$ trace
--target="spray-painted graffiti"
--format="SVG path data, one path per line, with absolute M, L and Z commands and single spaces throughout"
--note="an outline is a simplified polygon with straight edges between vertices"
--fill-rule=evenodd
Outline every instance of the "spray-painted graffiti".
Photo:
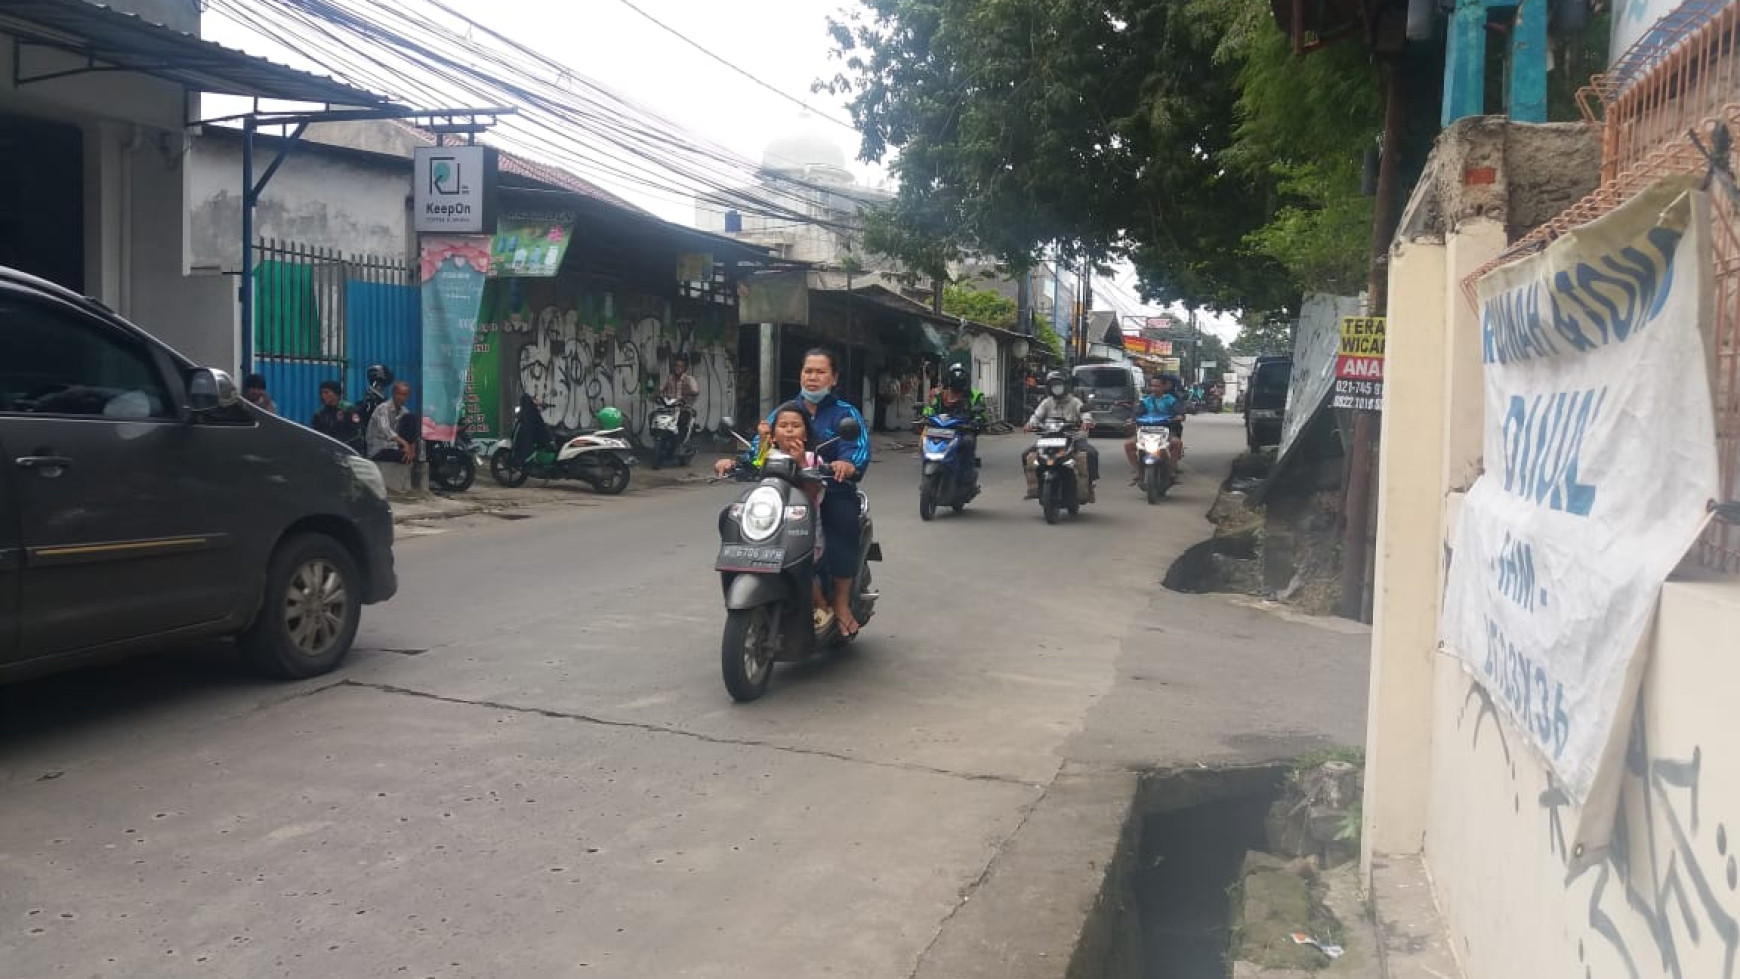
M 1544 815 L 1544 846 L 1566 870 L 1564 885 L 1568 896 L 1587 886 L 1586 923 L 1592 935 L 1576 945 L 1584 975 L 1598 976 L 1596 949 L 1606 945 L 1628 979 L 1648 976 L 1733 978 L 1740 945 L 1740 897 L 1740 862 L 1731 848 L 1726 823 L 1716 823 L 1711 833 L 1699 805 L 1704 753 L 1694 745 L 1688 757 L 1663 754 L 1651 747 L 1647 712 L 1641 702 L 1633 718 L 1625 759 L 1625 775 L 1610 844 L 1600 859 L 1588 860 L 1567 844 L 1566 823 L 1572 800 L 1548 775 L 1545 789 L 1537 795 L 1538 810 Z M 1497 709 L 1481 684 L 1470 682 L 1457 727 L 1469 728 L 1469 714 L 1475 705 L 1470 742 L 1477 750 L 1487 725 L 1496 732 L 1513 785 L 1519 776 Z
M 623 414 L 625 424 L 637 438 L 644 438 L 653 400 L 676 355 L 685 355 L 702 391 L 696 407 L 700 424 L 715 428 L 732 412 L 736 396 L 736 376 L 732 351 L 723 343 L 699 343 L 693 322 L 678 320 L 669 331 L 657 316 L 642 316 L 621 327 L 600 329 L 581 323 L 579 311 L 550 306 L 527 319 L 516 319 L 501 327 L 504 350 L 518 349 L 502 363 L 515 365 L 515 382 L 507 393 L 516 400 L 520 392 L 529 393 L 542 407 L 546 423 L 565 428 L 589 427 L 602 407 L 614 406 Z

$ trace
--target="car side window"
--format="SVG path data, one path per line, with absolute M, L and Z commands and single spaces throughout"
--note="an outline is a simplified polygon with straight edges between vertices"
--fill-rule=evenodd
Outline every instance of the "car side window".
M 97 416 L 114 419 L 173 418 L 172 399 L 147 349 L 132 338 L 73 312 L 9 295 L 0 295 L 0 414 Z

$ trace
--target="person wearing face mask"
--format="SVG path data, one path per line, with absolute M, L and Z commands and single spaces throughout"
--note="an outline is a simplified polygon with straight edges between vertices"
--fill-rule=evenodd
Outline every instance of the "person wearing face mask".
M 850 607 L 852 583 L 856 570 L 860 540 L 858 495 L 855 484 L 861 480 L 871 461 L 869 430 L 857 409 L 833 393 L 838 380 L 837 356 L 830 350 L 818 348 L 806 352 L 800 377 L 801 390 L 796 401 L 808 413 L 811 431 L 818 446 L 829 442 L 837 436 L 837 426 L 849 417 L 860 427 L 857 439 L 835 441 L 818 450 L 831 474 L 820 508 L 820 519 L 827 547 L 823 555 L 824 574 L 833 579 L 832 598 L 833 612 L 842 636 L 853 636 L 860 627 Z M 721 459 L 715 466 L 717 475 L 724 476 L 737 465 L 737 460 Z M 743 460 L 751 460 L 759 453 L 759 436 Z M 770 430 L 777 419 L 777 411 L 765 421 Z
M 1027 430 L 1034 431 L 1046 420 L 1060 419 L 1069 424 L 1078 425 L 1079 429 L 1075 434 L 1078 449 L 1087 455 L 1090 488 L 1099 478 L 1099 462 L 1097 450 L 1086 437 L 1093 424 L 1092 417 L 1082 401 L 1071 393 L 1069 379 L 1061 372 L 1053 371 L 1046 376 L 1046 397 L 1040 402 L 1026 425 Z M 1023 471 L 1028 474 L 1028 499 L 1037 498 L 1037 487 L 1032 462 L 1035 450 L 1030 448 L 1022 456 Z

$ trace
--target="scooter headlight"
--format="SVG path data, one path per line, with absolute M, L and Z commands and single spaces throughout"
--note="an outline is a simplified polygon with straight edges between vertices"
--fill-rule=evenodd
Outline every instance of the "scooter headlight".
M 747 539 L 754 541 L 762 541 L 772 536 L 780 527 L 784 514 L 784 499 L 778 490 L 768 485 L 754 489 L 745 500 L 739 521 L 742 532 Z

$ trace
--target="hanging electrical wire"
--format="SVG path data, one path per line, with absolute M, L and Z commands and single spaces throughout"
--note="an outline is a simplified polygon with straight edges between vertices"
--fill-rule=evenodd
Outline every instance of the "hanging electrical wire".
M 628 187 L 666 199 L 797 223 L 852 230 L 848 224 L 819 216 L 817 204 L 840 190 L 760 167 L 723 147 L 711 144 L 616 92 L 436 0 L 209 0 L 207 10 L 344 80 L 409 105 L 515 104 L 521 114 L 501 117 L 487 140 L 513 152 L 554 163 L 587 178 Z

